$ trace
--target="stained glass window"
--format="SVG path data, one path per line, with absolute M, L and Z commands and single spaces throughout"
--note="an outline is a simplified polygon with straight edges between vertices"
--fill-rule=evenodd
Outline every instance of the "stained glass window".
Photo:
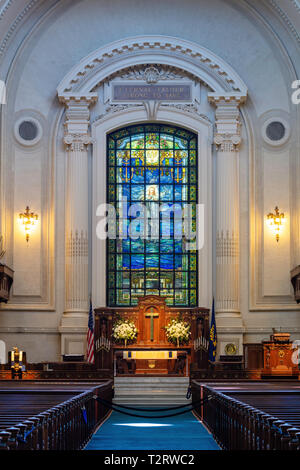
M 191 222 L 195 231 L 196 223 L 197 185 L 197 138 L 195 134 L 176 127 L 152 124 L 127 127 L 108 135 L 107 140 L 108 183 L 107 188 L 107 201 L 115 207 L 117 218 L 116 222 L 117 234 L 122 235 L 114 239 L 110 238 L 107 242 L 107 302 L 109 306 L 126 306 L 137 305 L 139 297 L 151 294 L 163 296 L 169 306 L 197 306 L 197 255 L 195 250 L 188 250 L 183 228 L 176 217 L 176 212 L 188 204 L 192 207 Z M 135 237 L 131 232 L 135 217 Z

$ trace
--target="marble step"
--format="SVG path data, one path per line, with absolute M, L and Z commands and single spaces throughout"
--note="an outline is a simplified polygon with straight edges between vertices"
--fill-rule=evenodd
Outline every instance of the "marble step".
M 156 376 L 133 375 L 131 375 L 131 376 L 125 375 L 127 376 L 119 376 L 115 377 L 115 381 L 118 382 L 134 382 L 138 380 L 142 380 L 145 382 L 185 382 L 189 381 L 189 377 L 181 377 L 183 376 L 175 377 L 171 377 L 163 375 L 161 377 L 156 375 Z
M 118 376 L 114 378 L 115 383 L 116 382 L 138 382 L 136 381 L 151 382 L 172 383 L 180 383 L 189 382 L 189 377 L 182 377 L 154 376 L 141 376 L 135 375 L 133 376 Z
M 144 383 L 140 382 L 134 383 L 129 383 L 123 382 L 125 383 L 116 383 L 114 384 L 115 388 L 127 388 L 133 390 L 131 389 L 140 388 L 138 389 L 145 388 L 150 388 L 154 390 L 157 389 L 161 388 L 170 389 L 187 389 L 189 385 L 188 383 L 184 384 L 174 384 L 148 383 L 150 382 Z
M 152 396 L 172 396 L 185 397 L 186 395 L 186 390 L 179 391 L 177 390 L 158 390 L 154 391 L 150 389 L 146 389 L 138 390 L 134 389 L 136 390 L 116 390 L 114 391 L 114 395 L 115 397 L 122 396 L 143 396 L 147 395 Z
M 144 405 L 165 405 L 169 406 L 176 405 L 186 405 L 192 401 L 186 399 L 186 394 L 189 384 L 189 377 L 116 377 L 114 383 L 115 392 L 114 403 L 118 404 L 131 405 L 137 404 Z

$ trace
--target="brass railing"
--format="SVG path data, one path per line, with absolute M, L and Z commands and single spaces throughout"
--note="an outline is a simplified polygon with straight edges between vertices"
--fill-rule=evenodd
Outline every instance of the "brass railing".
M 109 412 L 108 408 L 103 405 L 93 398 L 96 395 L 110 402 L 112 399 L 112 380 L 110 382 L 96 387 L 88 391 L 75 396 L 65 401 L 14 426 L 9 427 L 0 433 L 0 450 L 80 450 L 85 446 L 91 437 L 95 429 L 101 422 Z
M 193 381 L 192 386 L 192 393 L 193 403 L 201 399 L 210 399 L 204 401 L 203 405 L 195 406 L 195 410 L 199 417 L 212 433 L 214 438 L 223 450 L 300 450 L 300 428 L 297 428 L 271 415 L 217 391 L 210 387 Z

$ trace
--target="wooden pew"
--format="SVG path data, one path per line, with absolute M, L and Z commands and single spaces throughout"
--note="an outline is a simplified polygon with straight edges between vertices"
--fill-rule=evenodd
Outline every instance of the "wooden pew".
M 193 380 L 192 387 L 192 394 L 196 412 L 211 431 L 215 439 L 223 449 L 230 450 L 300 450 L 300 392 L 296 390 L 287 391 L 277 390 L 263 390 L 247 389 L 247 384 L 244 385 L 244 390 L 234 391 L 221 391 Z M 204 399 L 204 403 L 196 404 L 200 399 Z

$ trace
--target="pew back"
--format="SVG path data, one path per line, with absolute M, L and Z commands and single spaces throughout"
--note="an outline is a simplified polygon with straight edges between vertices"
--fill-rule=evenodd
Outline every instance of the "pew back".
M 193 402 L 198 402 L 201 398 L 205 401 L 201 404 L 195 404 L 196 412 L 211 431 L 215 439 L 223 449 L 230 450 L 300 450 L 300 393 L 298 386 L 285 390 L 270 386 L 260 389 L 250 384 L 247 391 L 247 384 L 232 391 L 229 386 L 223 388 L 219 385 L 215 387 L 192 381 Z
M 112 400 L 112 380 L 107 380 L 99 383 L 80 383 L 26 382 L 11 382 L 1 383 L 0 390 L 0 450 L 75 450 L 83 448 L 90 438 L 94 430 L 105 417 L 109 410 L 93 398 L 98 396 L 108 401 Z

